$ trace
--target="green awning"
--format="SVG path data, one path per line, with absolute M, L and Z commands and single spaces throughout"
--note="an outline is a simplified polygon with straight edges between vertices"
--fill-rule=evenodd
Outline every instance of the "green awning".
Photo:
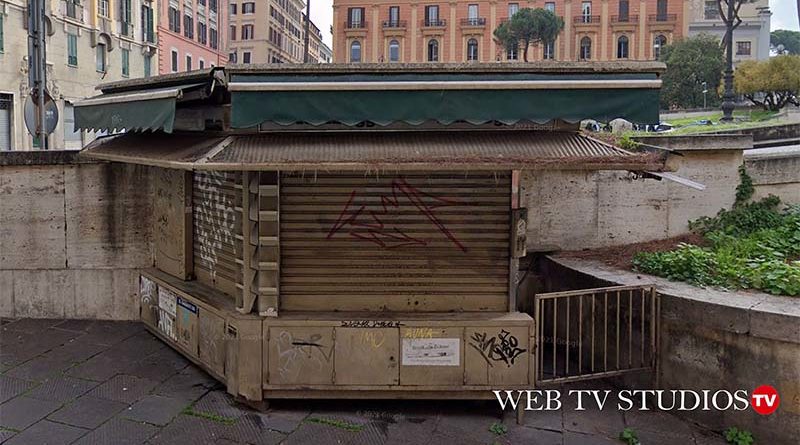
M 660 81 L 656 73 L 582 73 L 560 74 L 523 73 L 459 74 L 450 73 L 364 74 L 301 74 L 232 72 L 228 86 L 231 93 L 231 125 L 235 128 L 251 128 L 267 122 L 281 125 L 302 124 L 318 125 L 336 123 L 352 126 L 367 122 L 383 126 L 399 122 L 415 125 L 433 121 L 446 126 L 458 121 L 477 125 L 494 122 L 510 125 L 522 122 L 543 123 L 558 120 L 574 123 L 588 118 L 607 122 L 619 117 L 635 123 L 657 123 Z
M 168 133 L 172 132 L 175 120 L 176 108 L 176 103 L 188 90 L 205 86 L 205 82 L 151 90 L 98 95 L 75 104 L 75 129 L 101 131 L 151 131 L 162 130 Z

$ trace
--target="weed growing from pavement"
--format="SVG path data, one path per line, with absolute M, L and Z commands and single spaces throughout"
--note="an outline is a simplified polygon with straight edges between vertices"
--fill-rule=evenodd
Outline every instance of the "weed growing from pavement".
M 499 436 L 504 435 L 506 434 L 508 430 L 507 426 L 501 423 L 495 422 L 489 427 L 489 431 Z
M 751 432 L 746 430 L 740 430 L 735 427 L 731 427 L 724 431 L 724 434 L 727 442 L 734 445 L 751 445 L 755 442 Z
M 333 419 L 321 418 L 310 417 L 305 420 L 307 422 L 320 424 L 334 427 L 348 431 L 353 432 L 359 432 L 363 430 L 364 426 L 343 421 Z
M 185 407 L 181 414 L 183 414 L 201 418 L 228 425 L 233 425 L 236 421 L 236 419 L 215 414 L 201 411 L 194 410 L 192 405 Z
M 626 428 L 619 434 L 619 439 L 627 445 L 639 445 L 640 443 L 636 431 L 632 428 Z

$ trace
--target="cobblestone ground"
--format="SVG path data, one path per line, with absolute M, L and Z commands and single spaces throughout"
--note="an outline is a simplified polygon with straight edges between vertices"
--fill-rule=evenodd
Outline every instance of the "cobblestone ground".
M 576 412 L 566 405 L 562 411 L 527 413 L 524 426 L 515 424 L 513 413 L 502 413 L 494 402 L 366 401 L 275 401 L 264 414 L 236 404 L 217 382 L 144 330 L 140 323 L 67 320 L 2 319 L 0 343 L 0 443 L 9 445 L 28 444 L 226 444 L 524 444 L 528 445 L 621 444 L 615 439 L 626 426 L 635 429 L 643 445 L 725 444 L 720 437 L 664 413 L 629 414 L 611 410 Z

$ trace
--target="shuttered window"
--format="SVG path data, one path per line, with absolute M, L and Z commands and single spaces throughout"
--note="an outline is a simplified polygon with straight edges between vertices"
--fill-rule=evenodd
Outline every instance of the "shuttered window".
M 347 311 L 507 311 L 509 261 L 510 177 L 504 174 L 406 174 L 375 177 L 362 174 L 285 175 L 281 178 L 280 201 L 280 304 L 282 310 Z

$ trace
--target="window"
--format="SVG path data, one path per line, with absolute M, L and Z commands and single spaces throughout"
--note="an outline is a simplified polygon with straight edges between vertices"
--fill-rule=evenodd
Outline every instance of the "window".
M 425 7 L 425 26 L 440 26 L 441 24 L 439 18 L 439 9 L 438 5 L 430 5 Z
M 348 8 L 348 28 L 365 28 L 364 18 L 365 12 L 365 8 Z
M 245 14 L 254 14 L 255 12 L 255 3 L 253 2 L 247 2 L 242 4 L 242 13 Z
M 629 39 L 625 36 L 620 36 L 617 41 L 617 58 L 622 59 L 627 59 L 629 56 Z
M 398 27 L 399 25 L 399 14 L 400 10 L 399 6 L 392 6 L 390 7 L 389 8 L 389 25 L 393 27 Z
M 147 78 L 151 76 L 151 72 L 152 56 L 148 54 L 144 56 L 143 65 L 143 73 L 145 78 Z
M 205 62 L 202 58 L 201 60 L 200 58 L 198 68 L 202 70 L 203 69 L 205 68 Z
M 230 6 L 230 15 L 237 15 L 237 4 L 233 3 L 231 3 Z
M 13 112 L 13 96 L 9 94 L 4 94 L 0 93 L 0 151 L 6 151 L 11 150 L 12 132 L 11 124 Z M 0 14 L 0 23 L 2 23 L 3 14 Z
M 477 20 L 479 16 L 479 5 L 477 4 L 469 4 L 468 7 L 468 18 L 471 21 Z
M 478 61 L 478 42 L 475 38 L 468 39 L 467 48 L 467 61 Z
M 428 43 L 427 50 L 428 54 L 428 62 L 437 62 L 439 59 L 439 45 L 437 39 L 431 39 Z
M 142 40 L 148 42 L 155 43 L 154 34 L 153 9 L 146 5 L 142 5 L 141 10 L 141 16 Z
M 218 34 L 217 29 L 213 28 L 211 28 L 209 32 L 209 41 L 210 47 L 214 49 L 218 49 Z
M 180 32 L 180 22 L 181 24 L 180 16 L 180 12 L 175 8 L 170 6 L 168 12 L 168 27 L 170 31 L 178 33 Z
M 620 0 L 619 2 L 618 17 L 619 22 L 629 22 L 629 0 Z
M 241 40 L 252 40 L 254 36 L 254 25 L 248 24 L 246 25 L 242 25 L 241 34 Z
M 741 42 L 737 42 L 737 47 L 736 54 L 739 55 L 747 55 L 747 56 L 751 55 L 751 42 L 749 41 L 739 41 Z
M 668 17 L 667 16 L 667 0 L 657 0 L 657 21 L 666 21 Z
M 67 64 L 70 66 L 78 66 L 77 43 L 77 35 L 73 34 L 67 34 L 67 41 L 68 57 Z
M 128 77 L 130 73 L 129 69 L 130 65 L 130 50 L 122 48 L 120 53 L 121 55 L 121 68 L 122 76 Z
M 109 0 L 98 0 L 98 14 L 104 17 L 109 17 Z
M 194 36 L 193 16 L 188 14 L 184 15 L 184 36 L 188 38 L 193 38 Z
M 229 53 L 228 59 L 230 63 L 237 63 L 238 57 L 237 51 L 236 53 L 235 51 Z
M 660 58 L 661 52 L 663 48 L 667 43 L 667 38 L 663 35 L 659 35 L 654 38 L 653 49 L 653 55 L 656 60 Z
M 74 107 L 72 103 L 65 101 L 64 106 L 64 116 L 63 125 L 65 145 L 69 148 L 81 148 L 82 142 L 81 131 L 75 129 Z
M 128 36 L 132 36 L 132 27 L 133 23 L 132 10 L 131 0 L 119 0 L 119 16 L 120 22 L 121 34 Z
M 250 64 L 251 62 L 251 53 L 249 52 L 243 52 L 243 58 L 242 62 L 245 64 Z
M 236 40 L 236 26 L 234 25 L 230 25 L 230 31 L 229 40 L 234 41 L 232 40 Z
M 554 59 L 555 49 L 555 47 L 554 42 L 546 42 L 543 47 L 543 59 L 546 60 L 550 60 Z
M 509 3 L 508 6 L 508 18 L 510 19 L 515 14 L 519 11 L 519 3 Z
M 718 0 L 706 0 L 704 6 L 704 18 L 707 20 L 719 20 L 720 18 Z
M 580 42 L 580 59 L 587 60 L 591 59 L 591 39 L 588 37 L 583 37 Z
M 506 56 L 507 60 L 519 60 L 519 48 L 518 46 L 514 46 L 506 49 Z
M 218 8 L 218 5 L 217 0 L 209 0 L 209 2 L 208 7 L 209 5 L 209 10 L 213 12 L 217 12 Z
M 581 8 L 582 22 L 585 23 L 591 23 L 592 6 L 591 1 L 583 1 L 582 4 Z
M 96 72 L 106 73 L 106 45 L 103 43 L 98 43 L 96 47 Z
M 206 24 L 202 22 L 198 22 L 197 27 L 197 41 L 202 44 L 206 44 L 207 42 L 207 28 Z
M 187 54 L 186 57 L 186 71 L 191 71 L 193 67 L 192 66 L 192 56 Z
M 178 71 L 178 53 L 176 50 L 172 50 L 171 53 L 171 71 L 174 73 Z
M 391 40 L 389 44 L 389 62 L 398 62 L 400 59 L 400 46 L 398 40 Z
M 555 2 L 546 2 L 545 5 L 545 10 L 547 10 L 554 13 L 555 15 Z
M 350 50 L 350 62 L 356 63 L 361 62 L 361 46 L 360 42 L 356 40 L 351 43 Z

